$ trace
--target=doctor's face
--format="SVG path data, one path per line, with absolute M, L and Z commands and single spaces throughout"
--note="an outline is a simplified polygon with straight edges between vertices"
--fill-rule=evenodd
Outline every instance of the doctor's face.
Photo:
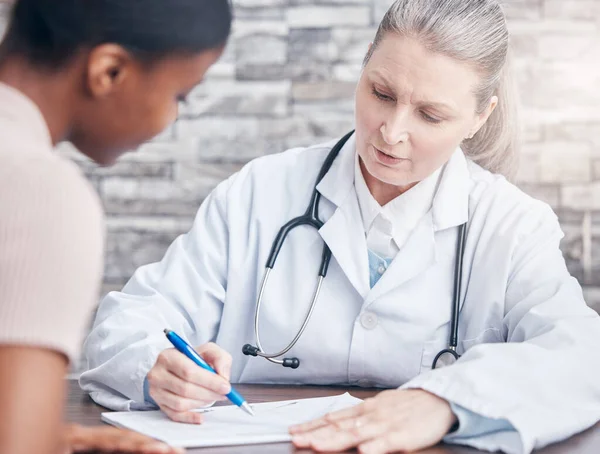
M 477 114 L 474 90 L 478 82 L 478 73 L 467 65 L 440 54 L 431 53 L 417 41 L 389 33 L 377 46 L 362 73 L 357 87 L 355 111 L 357 151 L 360 157 L 363 174 L 371 192 L 379 200 L 375 192 L 382 190 L 402 192 L 427 177 L 449 160 L 457 146 L 481 127 L 495 106 L 495 96 L 491 102 L 490 108 L 482 114 Z

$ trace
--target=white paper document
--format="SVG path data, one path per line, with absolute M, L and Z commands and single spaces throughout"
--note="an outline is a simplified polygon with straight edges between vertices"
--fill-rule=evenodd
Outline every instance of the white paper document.
M 139 432 L 177 447 L 201 447 L 282 442 L 291 441 L 288 431 L 289 426 L 309 421 L 330 412 L 353 406 L 362 401 L 346 393 L 337 396 L 251 404 L 255 417 L 250 416 L 236 406 L 214 407 L 202 412 L 204 416 L 204 422 L 200 425 L 172 422 L 162 411 L 128 412 L 108 412 L 102 414 L 102 420 L 110 424 Z

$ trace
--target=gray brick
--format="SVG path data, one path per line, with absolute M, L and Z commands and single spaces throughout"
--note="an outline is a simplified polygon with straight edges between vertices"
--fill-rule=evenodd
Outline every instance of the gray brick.
M 583 222 L 586 211 L 578 210 L 570 208 L 561 207 L 561 208 L 555 211 L 558 217 L 561 224 L 565 226 L 571 226 L 575 225 L 580 229 Z
M 539 164 L 540 170 L 539 181 L 543 183 L 556 182 L 566 183 L 571 182 L 585 182 L 591 180 L 591 150 L 589 144 L 577 142 L 553 142 L 539 145 Z
M 240 39 L 236 46 L 236 50 L 237 54 L 236 59 L 238 64 L 242 65 L 255 64 L 281 64 L 285 63 L 287 56 L 287 41 L 281 37 L 269 35 L 251 35 Z
M 354 100 L 348 97 L 349 98 L 337 99 L 333 99 L 325 101 L 295 101 L 293 104 L 292 113 L 295 115 L 314 115 L 315 113 L 320 111 L 336 113 L 346 113 L 351 118 L 353 118 L 354 110 Z
M 259 122 L 258 118 L 248 117 L 224 116 L 221 117 L 217 116 L 210 117 L 209 116 L 192 119 L 183 120 L 177 123 L 177 132 L 178 136 L 185 137 L 190 141 L 204 143 L 206 149 L 210 148 L 209 144 L 213 142 L 226 141 L 230 141 L 242 138 L 246 138 L 250 140 L 254 140 L 258 139 L 258 126 Z M 197 156 L 202 158 L 203 154 Z
M 108 214 L 131 215 L 190 215 L 195 212 L 200 203 L 208 194 L 213 187 L 210 181 L 204 181 L 200 178 L 184 181 L 176 181 L 138 178 L 106 177 L 102 182 L 102 191 L 104 198 L 105 209 Z
M 286 16 L 284 7 L 236 7 L 235 10 L 235 17 L 239 19 L 252 20 L 285 20 Z
M 101 287 L 99 301 L 100 301 L 109 293 L 115 291 L 121 291 L 125 283 L 127 282 L 128 278 L 127 276 L 122 276 L 124 277 L 112 278 L 113 279 L 106 278 L 105 282 L 103 283 Z
M 288 65 L 282 64 L 250 64 L 247 63 L 243 64 L 237 64 L 235 78 L 240 81 L 276 81 L 288 78 Z
M 600 287 L 594 287 L 590 286 L 584 289 L 584 297 L 587 304 L 593 309 L 600 314 Z
M 542 125 L 536 124 L 526 123 L 521 126 L 520 135 L 520 139 L 523 143 L 527 145 L 542 142 L 544 133 Z
M 6 31 L 8 15 L 9 15 L 9 9 L 8 5 L 0 3 L 0 39 L 1 41 Z
M 332 71 L 331 64 L 322 62 L 301 62 L 298 61 L 285 64 L 279 64 L 257 65 L 253 64 L 245 65 L 238 65 L 236 76 L 237 80 L 242 81 L 267 81 L 271 80 L 276 81 L 285 80 L 307 82 L 317 82 L 330 80 Z
M 295 82 L 292 86 L 292 95 L 294 100 L 303 101 L 319 101 L 331 99 L 336 99 L 353 98 L 356 86 L 356 84 L 349 82 L 334 82 L 312 83 L 307 83 Z
M 236 62 L 228 62 L 223 60 L 219 60 L 215 65 L 211 66 L 205 77 L 205 80 L 231 79 L 234 79 L 236 75 Z
M 288 111 L 288 102 L 291 84 L 287 81 L 258 82 L 250 81 L 211 80 L 199 86 L 190 96 L 190 103 L 182 111 L 182 118 L 188 118 L 204 114 L 217 115 L 251 115 L 284 116 Z
M 332 72 L 332 78 L 335 80 L 347 82 L 351 82 L 355 84 L 358 82 L 362 68 L 362 63 L 346 64 L 342 63 L 333 65 Z
M 564 205 L 574 209 L 588 210 L 600 210 L 600 182 L 593 182 L 589 184 L 566 184 L 561 189 L 561 200 Z
M 305 116 L 297 116 L 285 119 L 270 121 L 265 120 L 260 122 L 260 136 L 266 138 L 267 140 L 279 142 L 287 139 L 290 143 L 291 147 L 299 146 L 306 137 L 312 137 L 315 142 L 324 142 L 343 135 L 353 127 L 352 120 L 346 115 L 326 113 L 321 113 L 309 117 Z M 297 145 L 293 143 L 297 140 Z
M 544 185 L 540 184 L 526 184 L 519 184 L 519 187 L 525 192 L 535 198 L 543 201 L 547 203 L 556 210 L 560 205 L 560 189 L 559 185 L 551 184 Z
M 332 42 L 332 33 L 330 29 L 322 29 L 303 28 L 299 29 L 294 29 L 290 30 L 289 41 L 289 62 L 331 62 L 334 57 L 334 45 Z
M 563 33 L 541 34 L 538 38 L 538 51 L 540 59 L 554 61 L 558 60 L 567 61 L 579 61 L 587 59 L 589 54 L 597 48 L 597 41 L 600 37 L 598 30 L 590 30 L 582 32 Z
M 538 153 L 533 152 L 525 147 L 519 157 L 519 165 L 517 177 L 517 181 L 520 183 L 537 183 L 540 179 L 540 157 Z
M 580 142 L 584 141 L 592 145 L 592 147 L 597 149 L 600 148 L 600 122 L 581 121 L 576 123 L 568 122 L 557 124 L 547 125 L 544 132 L 546 140 L 552 142 L 558 141 L 567 142 Z
M 512 33 L 510 37 L 511 50 L 514 56 L 518 56 L 519 59 L 536 57 L 539 53 L 539 41 L 537 35 L 532 33 Z
M 577 224 L 566 224 L 562 226 L 565 236 L 561 242 L 561 247 L 569 272 L 581 282 L 583 282 L 584 276 L 584 272 L 582 260 L 583 256 L 583 245 L 581 225 Z
M 311 62 L 295 61 L 287 64 L 287 72 L 289 76 L 289 80 L 293 82 L 324 82 L 331 79 L 332 69 L 331 64 L 326 62 Z
M 281 21 L 244 21 L 240 20 L 235 23 L 233 35 L 235 57 L 236 63 L 240 65 L 255 64 L 281 64 L 285 63 L 287 55 L 287 36 L 289 31 L 287 25 Z
M 171 142 L 175 139 L 174 130 L 174 129 L 172 125 L 168 127 L 159 134 L 152 139 L 152 142 L 157 143 L 167 143 Z
M 592 238 L 592 258 L 591 269 L 584 283 L 591 286 L 600 286 L 600 236 L 596 236 Z
M 120 231 L 118 232 L 111 232 L 107 240 L 107 260 L 105 266 L 105 278 L 110 282 L 124 282 L 131 277 L 137 268 L 143 265 L 161 260 L 167 248 L 178 235 L 184 232 L 162 232 L 128 231 Z
M 592 176 L 593 180 L 595 180 L 600 181 L 600 159 L 597 159 L 592 161 L 592 168 L 593 168 L 592 172 Z
M 556 118 L 561 118 L 555 123 L 565 122 L 572 118 L 575 122 L 592 121 L 600 122 L 600 113 L 597 108 L 600 103 L 600 91 L 588 89 L 588 83 L 600 80 L 598 69 L 588 68 L 582 65 L 575 65 L 569 62 L 553 62 L 547 63 L 541 62 L 537 68 L 535 75 L 537 82 L 533 87 L 529 87 L 533 96 L 531 106 L 547 109 L 553 109 L 546 114 L 551 114 Z M 586 112 L 595 112 L 592 116 L 588 117 Z M 552 97 L 548 95 L 554 93 Z
M 233 0 L 234 9 L 248 7 L 246 8 L 267 7 L 286 7 L 289 0 Z
M 573 1 L 557 0 L 544 0 L 543 9 L 544 16 L 548 19 L 573 19 L 587 21 L 600 21 L 600 2 L 597 0 L 577 0 Z
M 338 62 L 362 62 L 368 50 L 369 43 L 374 39 L 375 31 L 370 28 L 358 29 L 355 27 L 351 28 L 337 28 L 332 31 L 332 39 L 335 45 L 335 60 Z
M 173 172 L 173 163 L 167 161 L 155 162 L 120 161 L 112 167 L 99 167 L 90 163 L 85 165 L 85 172 L 88 177 L 130 177 L 134 178 L 138 177 L 153 178 L 168 179 L 172 178 Z
M 373 0 L 373 11 L 371 21 L 372 25 L 376 27 L 380 23 L 384 16 L 387 11 L 393 2 L 393 0 Z
M 325 28 L 348 25 L 359 26 L 368 26 L 371 21 L 371 8 L 367 6 L 318 6 L 308 5 L 306 6 L 295 6 L 289 7 L 286 11 L 286 16 L 290 27 L 297 28 Z
M 308 1 L 304 0 L 288 0 L 289 6 L 306 6 L 308 2 L 313 5 L 324 5 L 328 6 L 337 5 L 343 6 L 358 5 L 371 5 L 372 0 L 312 0 Z
M 543 14 L 543 0 L 502 0 L 501 3 L 503 4 L 505 13 L 509 20 L 513 19 L 540 20 Z

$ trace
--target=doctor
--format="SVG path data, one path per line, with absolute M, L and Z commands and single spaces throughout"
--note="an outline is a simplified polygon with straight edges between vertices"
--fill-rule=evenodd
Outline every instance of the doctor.
M 503 14 L 496 0 L 397 0 L 389 9 L 367 54 L 356 92 L 356 131 L 343 140 L 259 158 L 219 185 L 201 206 L 192 229 L 173 243 L 161 262 L 141 267 L 122 291 L 109 294 L 102 303 L 85 347 L 89 367 L 80 382 L 98 404 L 119 410 L 152 408 L 156 404 L 173 420 L 200 423 L 202 416 L 189 410 L 224 398 L 230 383 L 335 384 L 396 388 L 349 410 L 292 430 L 295 444 L 331 452 L 357 446 L 361 452 L 377 453 L 424 448 L 442 440 L 519 454 L 570 436 L 600 420 L 600 367 L 597 350 L 600 340 L 600 317 L 585 305 L 579 284 L 568 272 L 558 245 L 563 233 L 549 206 L 526 195 L 501 176 L 510 173 L 514 148 L 507 61 L 508 35 Z M 317 222 L 294 229 L 285 240 L 263 290 L 264 273 L 271 246 L 282 225 L 306 212 L 316 183 Z M 180 332 L 221 374 L 213 376 L 170 348 L 163 334 L 164 327 Z M 287 360 L 287 368 L 259 356 L 287 349 L 307 318 L 316 290 L 325 244 L 332 254 L 306 327 L 290 350 L 272 360 Z M 334 148 L 340 149 L 328 170 L 322 166 Z M 438 351 L 451 351 L 432 368 Z M 261 303 L 256 331 L 255 316 L 259 294 Z M 447 365 L 454 352 L 462 357 Z

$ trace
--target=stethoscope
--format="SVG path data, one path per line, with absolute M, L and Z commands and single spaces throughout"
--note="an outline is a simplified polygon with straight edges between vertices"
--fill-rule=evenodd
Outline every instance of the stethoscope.
M 319 219 L 318 212 L 321 195 L 316 188 L 324 176 L 330 169 L 336 157 L 354 131 L 350 131 L 336 143 L 327 156 L 319 172 L 307 210 L 303 215 L 292 219 L 280 229 L 272 245 L 267 262 L 256 305 L 254 327 L 257 347 L 246 343 L 241 350 L 245 355 L 260 356 L 273 363 L 294 369 L 299 368 L 300 360 L 296 357 L 276 359 L 286 354 L 297 342 L 303 333 L 310 319 L 320 292 L 323 281 L 326 275 L 331 257 L 331 252 L 328 246 L 324 245 L 318 276 L 318 280 L 309 309 L 299 330 L 287 347 L 275 353 L 266 353 L 261 344 L 259 332 L 259 322 L 260 310 L 264 293 L 270 273 L 273 268 L 286 237 L 294 228 L 304 225 L 309 225 L 318 230 L 325 224 Z M 440 351 L 435 357 L 432 364 L 432 368 L 453 363 L 460 357 L 456 350 L 458 342 L 458 331 L 463 260 L 466 235 L 466 222 L 459 227 L 456 251 L 453 298 L 450 333 L 448 347 Z

